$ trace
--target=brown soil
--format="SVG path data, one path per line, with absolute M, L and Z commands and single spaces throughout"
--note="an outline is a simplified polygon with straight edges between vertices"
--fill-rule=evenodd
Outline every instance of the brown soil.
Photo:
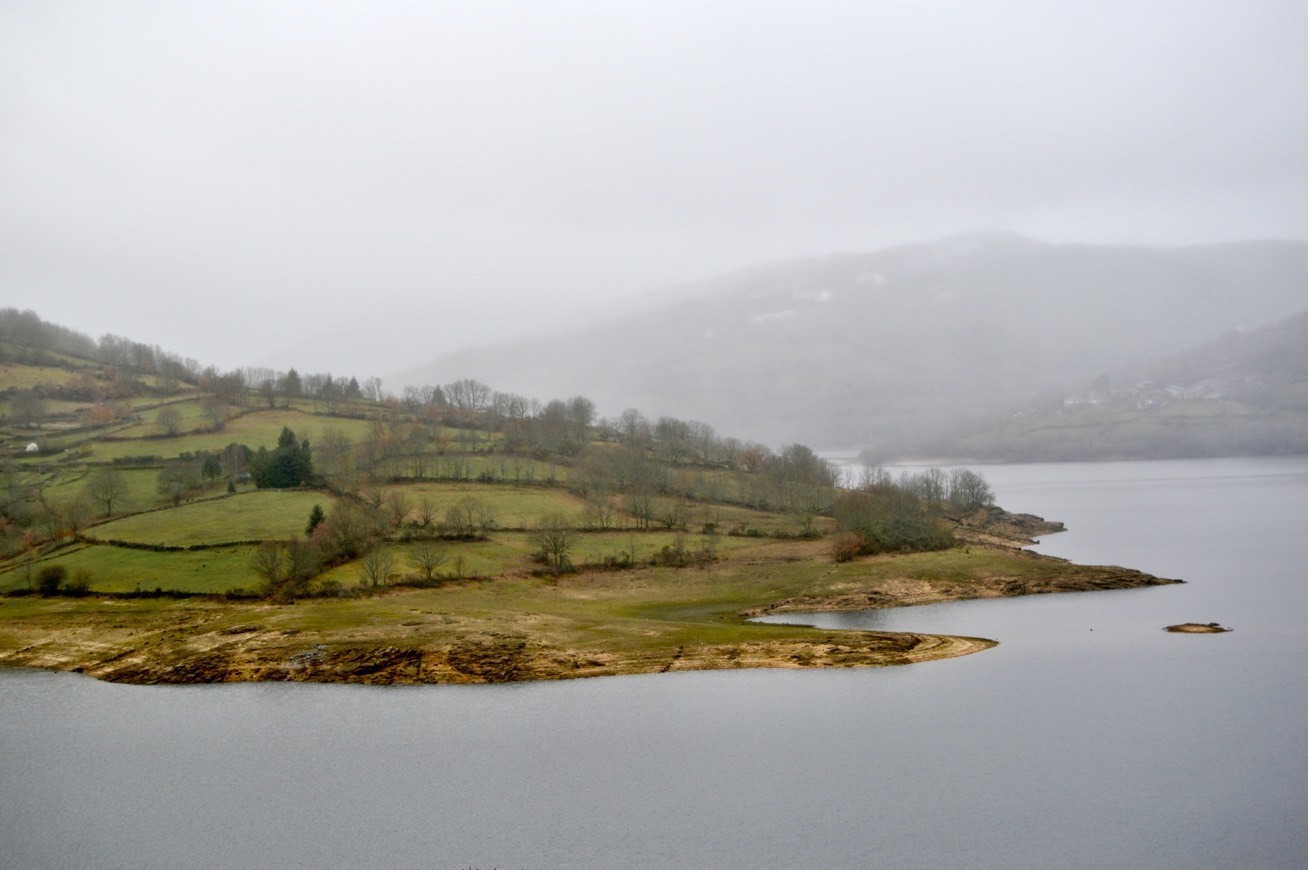
M 375 648 L 313 648 L 284 656 L 271 655 L 271 650 L 228 648 L 194 656 L 164 668 L 144 657 L 128 663 L 102 663 L 108 666 L 87 672 L 109 681 L 142 684 L 278 681 L 383 684 L 490 683 L 695 670 L 746 668 L 819 668 L 905 664 L 969 654 L 995 646 L 994 640 L 903 633 L 833 632 L 812 641 L 764 641 L 725 646 L 679 647 L 669 655 L 623 656 L 599 650 L 561 650 L 542 647 L 523 636 L 491 633 L 440 647 L 419 649 L 390 646 Z
M 1165 627 L 1166 631 L 1177 633 L 1204 633 L 1209 634 L 1230 632 L 1231 628 L 1223 627 L 1216 623 L 1201 624 L 1199 623 L 1183 623 Z

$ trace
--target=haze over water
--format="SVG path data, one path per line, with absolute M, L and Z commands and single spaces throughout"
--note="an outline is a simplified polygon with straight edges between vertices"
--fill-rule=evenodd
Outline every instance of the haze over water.
M 30 672 L 1 672 L 0 840 L 7 861 L 21 867 L 134 866 L 734 867 L 1122 866 L 1301 867 L 1308 863 L 1308 756 L 1301 749 L 1308 697 L 1300 666 L 1308 644 L 1299 622 L 1308 610 L 1303 548 L 1308 502 L 1308 458 L 986 468 L 1002 505 L 1066 521 L 1070 531 L 1046 539 L 1041 549 L 1081 561 L 1122 564 L 1188 580 L 1185 586 L 942 605 L 888 612 L 813 617 L 822 624 L 973 633 L 1001 640 L 999 648 L 962 659 L 878 670 L 701 673 L 510 686 L 390 688 L 290 685 L 131 687 Z M 1181 621 L 1220 621 L 1236 631 L 1214 636 L 1169 635 L 1160 628 Z

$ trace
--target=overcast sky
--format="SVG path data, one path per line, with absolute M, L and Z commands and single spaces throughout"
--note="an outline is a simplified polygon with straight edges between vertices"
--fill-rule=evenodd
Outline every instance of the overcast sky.
M 97 336 L 110 331 L 227 367 L 254 364 L 373 376 L 427 361 L 447 350 L 574 321 L 600 305 L 680 282 L 792 257 L 865 250 L 977 229 L 1008 229 L 1046 240 L 1169 244 L 1266 237 L 1308 239 L 1308 3 L 1280 2 L 985 0 L 878 2 L 461 2 L 239 3 L 0 1 L 0 301 Z

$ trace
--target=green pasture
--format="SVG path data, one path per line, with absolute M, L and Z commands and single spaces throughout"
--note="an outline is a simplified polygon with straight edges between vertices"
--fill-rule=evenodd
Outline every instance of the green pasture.
M 137 589 L 148 591 L 157 588 L 190 592 L 215 593 L 242 588 L 254 591 L 260 582 L 249 566 L 254 547 L 237 547 L 198 551 L 177 551 L 157 552 L 102 545 L 76 544 L 62 549 L 35 562 L 34 572 L 48 566 L 57 565 L 65 567 L 70 577 L 77 570 L 84 570 L 89 574 L 91 590 L 102 592 L 131 592 Z M 27 582 L 24 569 L 21 565 L 0 573 L 0 590 L 26 588 Z
M 116 432 L 115 436 L 121 438 L 141 438 L 163 434 L 163 429 L 158 422 L 160 411 L 164 408 L 173 408 L 180 414 L 178 429 L 179 437 L 209 424 L 209 419 L 205 417 L 202 403 L 198 401 L 181 401 L 154 405 L 139 410 L 141 420 Z
M 707 548 L 712 550 L 720 561 L 738 558 L 769 557 L 768 543 L 745 539 L 710 538 L 669 532 L 577 532 L 569 556 L 574 565 L 582 569 L 634 556 L 634 563 L 647 569 L 652 557 L 666 547 L 680 545 L 692 552 Z M 496 532 L 484 541 L 435 540 L 436 545 L 444 551 L 446 560 L 437 573 L 446 578 L 469 577 L 502 578 L 539 572 L 543 566 L 531 558 L 538 548 L 531 532 Z M 412 561 L 418 542 L 390 542 L 383 545 L 395 560 L 396 576 L 412 576 L 420 573 Z M 337 582 L 347 589 L 364 582 L 360 562 L 356 560 L 329 569 L 319 579 Z
M 13 389 L 24 390 L 40 386 L 62 386 L 81 376 L 81 372 L 68 370 L 60 367 L 32 366 L 18 363 L 0 363 L 0 389 Z
M 416 513 L 423 498 L 429 499 L 436 521 L 443 521 L 445 510 L 466 497 L 478 498 L 484 505 L 495 513 L 498 527 L 516 529 L 535 527 L 544 516 L 555 513 L 576 519 L 578 525 L 585 504 L 580 498 L 560 488 L 542 487 L 520 487 L 502 484 L 422 482 L 388 485 L 386 492 L 402 492 L 409 502 L 411 519 Z
M 260 446 L 274 449 L 283 427 L 291 428 L 299 440 L 309 439 L 311 446 L 327 430 L 337 430 L 357 443 L 369 432 L 369 424 L 365 421 L 310 415 L 291 409 L 272 409 L 247 412 L 228 421 L 222 430 L 217 432 L 187 434 L 171 438 L 133 439 L 109 442 L 96 441 L 92 444 L 93 458 L 101 463 L 125 456 L 154 455 L 166 458 L 175 457 L 182 453 L 211 453 L 220 451 L 232 442 L 244 444 L 256 451 Z M 157 430 L 153 415 L 147 414 L 145 435 Z
M 511 572 L 526 572 L 532 568 L 524 535 L 497 534 L 487 541 L 436 541 L 446 552 L 446 562 L 437 570 L 440 575 L 448 577 L 495 577 Z M 344 589 L 361 585 L 364 581 L 359 559 L 330 568 L 319 576 L 319 580 L 339 583 Z M 416 544 L 389 543 L 382 545 L 394 558 L 395 575 L 401 577 L 419 573 L 410 561 Z
M 231 542 L 282 539 L 304 534 L 308 518 L 314 504 L 321 504 L 329 514 L 333 503 L 330 496 L 316 492 L 252 491 L 184 504 L 177 507 L 137 514 L 92 527 L 86 531 L 86 537 L 96 540 L 117 540 L 142 544 L 176 546 L 208 545 Z
M 402 477 L 418 479 L 421 469 L 421 479 L 446 480 L 477 480 L 482 478 L 521 485 L 562 483 L 567 481 L 569 471 L 566 466 L 522 456 L 494 453 L 465 453 L 453 445 L 442 454 L 436 446 L 430 446 L 422 456 L 420 470 L 418 460 L 411 456 L 404 457 L 398 463 L 396 474 Z
M 744 624 L 736 615 L 740 610 L 781 599 L 837 588 L 827 577 L 831 563 L 812 559 L 763 563 L 745 559 L 715 563 L 711 568 L 645 568 L 638 570 L 568 574 L 557 577 L 536 575 L 523 571 L 505 573 L 483 580 L 453 578 L 429 590 L 387 590 L 375 597 L 303 602 L 284 610 L 288 628 L 328 638 L 357 631 L 386 638 L 386 642 L 439 643 L 480 631 L 524 631 L 540 642 L 561 649 L 602 649 L 626 655 L 697 643 L 735 643 L 779 637 L 808 636 L 809 630 L 797 627 Z M 524 559 L 531 546 L 525 536 L 497 536 L 501 560 Z M 340 566 L 329 575 L 347 588 L 360 584 L 357 566 Z M 648 551 L 670 535 L 638 535 Z M 809 552 L 812 542 L 791 542 L 790 546 Z M 401 571 L 403 549 L 395 548 Z
M 55 470 L 45 478 L 44 492 L 52 505 L 62 508 L 79 498 L 85 499 L 89 508 L 89 514 L 93 521 L 98 521 L 103 513 L 103 505 L 86 495 L 85 491 L 90 479 L 100 469 L 83 465 L 75 465 Z M 159 470 L 154 468 L 138 469 L 115 469 L 124 486 L 124 492 L 113 500 L 113 515 L 150 510 L 164 502 L 157 489 Z M 204 495 L 219 495 L 225 491 L 223 484 L 215 481 Z

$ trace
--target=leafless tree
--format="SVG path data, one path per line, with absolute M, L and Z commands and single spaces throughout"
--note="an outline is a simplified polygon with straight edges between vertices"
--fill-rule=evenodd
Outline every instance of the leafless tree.
M 383 505 L 390 525 L 396 528 L 400 527 L 408 516 L 412 508 L 408 495 L 401 489 L 396 488 L 386 493 Z
M 287 573 L 287 565 L 284 548 L 281 542 L 269 541 L 259 544 L 251 558 L 250 567 L 263 583 L 266 591 L 272 593 L 278 589 L 286 577 Z
M 112 468 L 102 468 L 91 475 L 85 487 L 84 491 L 89 497 L 103 506 L 104 510 L 104 516 L 108 516 L 112 513 L 113 503 L 127 493 L 127 482 L 121 472 Z
M 201 487 L 201 467 L 193 461 L 177 460 L 165 465 L 159 473 L 157 480 L 157 490 L 175 506 L 192 497 Z
M 375 403 L 380 403 L 385 395 L 383 383 L 382 379 L 378 377 L 370 377 L 363 382 L 362 389 L 362 395 L 367 399 Z
M 306 594 L 309 582 L 317 573 L 321 562 L 321 556 L 314 542 L 297 538 L 292 538 L 282 544 L 285 555 L 286 575 L 291 594 Z
M 182 416 L 179 410 L 173 404 L 161 407 L 156 416 L 156 424 L 164 435 L 171 437 L 177 435 L 181 428 Z
M 575 534 L 568 519 L 561 514 L 553 513 L 542 518 L 532 536 L 532 540 L 537 549 L 537 555 L 546 565 L 558 570 L 562 570 L 570 566 L 569 555 L 575 543 Z
M 382 545 L 376 545 L 365 552 L 359 561 L 359 569 L 364 585 L 374 588 L 387 583 L 396 570 L 396 559 L 389 549 Z
M 490 387 L 478 381 L 471 379 L 463 379 L 444 386 L 444 394 L 451 405 L 458 410 L 476 412 L 484 410 L 488 405 L 492 392 Z
M 487 505 L 481 499 L 474 496 L 465 496 L 446 509 L 445 518 L 446 524 L 452 534 L 461 537 L 485 537 L 496 525 L 495 511 Z
M 436 541 L 429 539 L 424 539 L 417 542 L 410 552 L 410 563 L 416 572 L 429 582 L 434 580 L 439 570 L 448 560 L 448 552 L 445 546 Z
M 39 427 L 45 416 L 46 412 L 45 400 L 37 390 L 31 389 L 16 393 L 9 401 L 9 416 L 11 421 L 26 428 L 32 428 Z
M 617 428 L 620 436 L 624 442 L 630 445 L 644 445 L 649 441 L 651 431 L 649 422 L 636 408 L 627 408 L 620 415 L 617 422 Z
M 606 530 L 612 527 L 615 513 L 614 497 L 605 489 L 594 489 L 586 498 L 586 506 L 584 516 L 587 525 L 595 529 Z

